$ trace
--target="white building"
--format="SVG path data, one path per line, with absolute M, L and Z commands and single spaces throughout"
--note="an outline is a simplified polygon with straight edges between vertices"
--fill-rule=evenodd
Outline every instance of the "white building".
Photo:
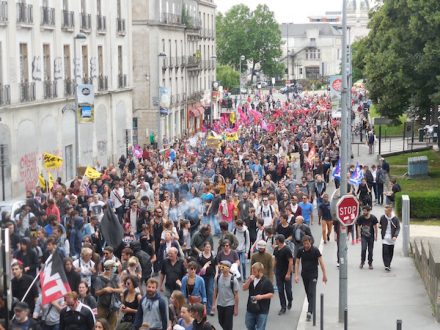
M 137 131 L 136 143 L 143 145 L 149 141 L 150 134 L 165 136 L 169 140 L 200 129 L 204 118 L 205 106 L 209 105 L 204 96 L 210 89 L 211 83 L 215 78 L 215 17 L 215 5 L 212 0 L 133 0 L 133 51 L 134 107 L 133 118 Z M 167 115 L 160 117 L 160 130 L 159 126 L 159 83 L 168 90 L 170 102 Z
M 0 141 L 3 160 L 3 171 L 5 178 L 0 184 L 5 186 L 5 197 L 0 186 L 0 200 L 24 196 L 25 191 L 35 187 L 38 175 L 42 168 L 42 153 L 47 152 L 61 156 L 64 160 L 63 166 L 51 174 L 67 180 L 74 178 L 76 166 L 92 165 L 98 161 L 102 164 L 115 161 L 126 149 L 126 144 L 131 141 L 132 112 L 131 71 L 132 65 L 131 46 L 131 0 L 24 0 L 20 1 L 0 1 Z M 74 89 L 75 83 L 93 83 L 95 93 L 94 106 L 94 123 L 79 124 L 78 149 L 75 140 L 75 106 Z M 75 162 L 77 149 L 79 162 Z M 76 35 L 86 39 L 75 39 Z
M 340 73 L 340 62 L 342 57 L 341 50 L 341 31 L 332 23 L 311 23 L 297 24 L 289 23 L 280 25 L 283 43 L 283 56 L 281 59 L 286 65 L 288 71 L 287 80 L 298 79 L 315 79 Z

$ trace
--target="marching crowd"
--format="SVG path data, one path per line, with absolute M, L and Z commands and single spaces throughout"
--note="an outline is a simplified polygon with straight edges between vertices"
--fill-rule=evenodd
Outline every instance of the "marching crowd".
M 245 320 L 247 329 L 265 329 L 273 292 L 278 292 L 281 316 L 293 307 L 292 283 L 302 277 L 308 300 L 312 301 L 320 266 L 323 282 L 327 281 L 326 270 L 320 251 L 314 245 L 310 225 L 321 224 L 324 244 L 330 240 L 333 227 L 337 238 L 337 223 L 332 215 L 328 188 L 339 159 L 339 122 L 331 118 L 328 111 L 329 97 L 325 94 L 306 94 L 283 103 L 269 95 L 261 100 L 248 100 L 233 120 L 223 119 L 210 128 L 218 132 L 226 131 L 234 133 L 236 138 L 230 140 L 218 139 L 218 143 L 209 146 L 207 137 L 217 138 L 209 132 L 173 141 L 162 151 L 149 144 L 137 155 L 120 156 L 118 164 L 95 168 L 102 175 L 93 181 L 79 176 L 67 186 L 59 180 L 49 192 L 37 187 L 27 193 L 26 205 L 16 214 L 2 214 L 2 225 L 9 230 L 12 253 L 12 294 L 19 302 L 15 303 L 10 329 L 88 329 L 212 329 L 207 317 L 217 315 L 222 329 L 233 329 L 233 317 L 238 314 L 239 290 L 249 290 Z M 349 191 L 359 196 L 363 208 L 362 219 L 351 230 L 353 245 L 362 239 L 362 268 L 369 250 L 368 263 L 372 267 L 372 243 L 377 236 L 377 220 L 372 219 L 369 212 L 374 203 L 383 204 L 384 186 L 388 181 L 389 166 L 384 160 L 381 167 L 363 167 L 363 180 L 358 186 L 351 185 Z M 384 254 L 385 266 L 390 270 L 393 243 L 398 234 L 399 222 L 388 207 L 382 225 L 382 236 L 387 238 L 390 247 Z M 388 199 L 392 199 L 400 187 L 395 181 Z M 1 316 L 5 317 L 5 301 L 0 299 Z M 313 311 L 311 302 L 306 316 L 309 321 Z M 50 299 L 59 290 L 62 294 Z

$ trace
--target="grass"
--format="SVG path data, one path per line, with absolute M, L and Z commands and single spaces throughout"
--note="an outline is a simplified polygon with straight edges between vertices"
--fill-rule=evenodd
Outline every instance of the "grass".
M 432 226 L 439 226 L 440 224 L 439 220 L 437 219 L 411 219 L 411 224 L 417 225 Z
M 404 114 L 399 117 L 397 125 L 383 125 L 382 128 L 382 136 L 386 137 L 403 136 L 404 128 L 404 124 L 407 120 L 407 116 L 408 115 Z M 382 117 L 380 113 L 377 110 L 376 106 L 373 104 L 370 108 L 369 115 L 371 119 L 375 118 Z M 377 137 L 379 133 L 379 129 L 378 126 L 374 128 L 375 134 Z

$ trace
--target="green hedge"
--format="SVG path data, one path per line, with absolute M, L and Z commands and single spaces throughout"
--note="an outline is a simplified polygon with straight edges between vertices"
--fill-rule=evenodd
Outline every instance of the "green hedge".
M 396 212 L 401 218 L 402 208 L 402 195 L 409 195 L 410 199 L 410 215 L 411 219 L 415 219 L 436 218 L 440 219 L 440 191 L 425 191 L 404 193 L 404 192 L 396 194 L 396 202 L 395 206 Z

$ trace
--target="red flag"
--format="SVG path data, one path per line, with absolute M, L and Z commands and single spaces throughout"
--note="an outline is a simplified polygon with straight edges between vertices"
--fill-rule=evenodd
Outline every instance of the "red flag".
M 63 262 L 59 253 L 55 252 L 47 259 L 44 268 L 40 273 L 40 281 L 42 292 L 42 304 L 44 305 L 52 302 L 63 297 L 66 293 L 71 292 L 71 289 L 66 276 L 64 269 Z

